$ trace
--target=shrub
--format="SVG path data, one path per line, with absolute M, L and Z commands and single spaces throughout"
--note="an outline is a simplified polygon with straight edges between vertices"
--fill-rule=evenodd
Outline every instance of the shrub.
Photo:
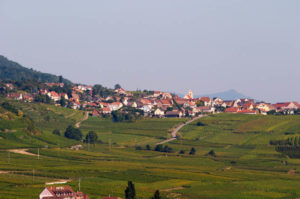
M 155 150 L 156 151 L 161 152 L 163 150 L 163 146 L 159 144 L 160 145 L 156 145 Z
M 192 147 L 189 153 L 191 155 L 195 155 L 196 151 L 197 150 L 193 147 Z
M 212 150 L 208 152 L 208 155 L 214 157 L 216 157 L 216 155 L 214 151 L 215 150 Z
M 151 150 L 151 146 L 150 145 L 146 145 L 146 150 Z
M 55 135 L 61 136 L 59 135 L 61 135 L 59 130 L 57 129 L 55 129 L 55 131 L 54 129 L 52 133 Z
M 197 122 L 197 126 L 206 126 L 201 122 Z
M 180 150 L 179 153 L 180 154 L 185 154 L 185 151 L 184 150 Z
M 138 150 L 142 150 L 142 147 L 140 146 L 136 146 L 135 149 Z

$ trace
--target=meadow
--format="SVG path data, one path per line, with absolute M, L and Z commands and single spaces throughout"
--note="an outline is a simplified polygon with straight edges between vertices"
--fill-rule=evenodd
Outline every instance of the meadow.
M 102 142 L 89 145 L 52 134 L 52 130 L 59 128 L 62 133 L 69 124 L 74 124 L 82 118 L 85 113 L 50 105 L 12 102 L 26 114 L 30 116 L 42 133 L 38 135 L 30 135 L 25 133 L 24 128 L 25 124 L 20 118 L 16 117 L 12 120 L 0 120 L 1 127 L 10 130 L 0 132 L 0 198 L 10 199 L 15 198 L 25 199 L 38 197 L 46 182 L 52 182 L 61 179 L 70 179 L 69 184 L 76 190 L 80 179 L 82 191 L 86 192 L 92 199 L 97 199 L 110 195 L 124 197 L 124 191 L 128 180 L 132 180 L 135 184 L 138 198 L 151 198 L 156 189 L 160 190 L 164 198 L 201 198 L 205 199 L 218 198 L 247 198 L 252 199 L 271 198 L 294 199 L 300 197 L 300 160 L 289 158 L 275 151 L 273 146 L 269 145 L 270 139 L 282 139 L 300 135 L 300 116 L 264 116 L 229 114 L 219 114 L 200 119 L 189 124 L 180 130 L 178 139 L 166 144 L 173 149 L 172 153 L 157 152 L 152 150 L 145 150 L 145 146 L 149 144 L 153 150 L 157 143 L 170 137 L 170 133 L 173 128 L 187 120 L 175 118 L 163 119 L 144 119 L 131 123 L 114 123 L 108 118 L 100 118 L 92 117 L 81 123 L 80 128 L 84 135 L 90 131 L 95 131 Z M 29 152 L 40 156 L 32 156 L 14 153 L 7 150 L 17 148 L 27 148 Z M 76 144 L 83 144 L 85 149 L 77 151 L 68 148 Z M 196 155 L 189 155 L 189 151 L 193 146 L 196 150 Z M 207 154 L 212 150 L 216 153 L 215 157 Z M 185 154 L 179 154 L 180 150 L 185 150 Z M 143 150 L 135 150 L 138 145 Z M 196 125 L 200 121 L 204 126 Z

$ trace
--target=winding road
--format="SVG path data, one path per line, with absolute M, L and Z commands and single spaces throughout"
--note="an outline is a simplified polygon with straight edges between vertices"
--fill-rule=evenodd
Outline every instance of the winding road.
M 160 142 L 155 145 L 164 144 L 170 142 L 174 140 L 176 140 L 177 134 L 181 128 L 182 128 L 186 125 L 187 125 L 196 120 L 204 117 L 207 117 L 207 115 L 199 115 L 199 116 L 192 119 L 180 125 L 173 130 L 171 134 L 172 136 L 172 138 L 170 138 L 161 142 Z
M 78 128 L 80 127 L 80 124 L 84 121 L 88 119 L 88 112 L 85 112 L 85 114 L 83 118 L 78 122 L 75 124 L 75 127 Z

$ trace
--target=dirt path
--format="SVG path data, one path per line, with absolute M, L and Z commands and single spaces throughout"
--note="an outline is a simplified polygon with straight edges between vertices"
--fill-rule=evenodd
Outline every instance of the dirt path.
M 47 185 L 64 184 L 65 184 L 72 181 L 71 179 L 62 179 L 60 180 L 49 182 L 44 183 Z
M 159 190 L 163 192 L 168 192 L 176 190 L 181 190 L 185 188 L 183 187 L 174 187 L 176 188 L 163 189 Z
M 189 124 L 194 121 L 203 117 L 206 117 L 206 115 L 201 115 L 199 116 L 194 118 L 180 125 L 173 130 L 171 134 L 172 136 L 172 138 L 170 138 L 164 141 L 157 143 L 157 145 L 162 144 L 164 144 L 170 142 L 174 140 L 176 140 L 177 134 L 181 128 L 182 129 L 185 126 Z
M 27 151 L 29 149 L 10 149 L 7 151 L 14 153 L 26 155 L 35 156 L 39 156 L 36 154 L 34 154 Z
M 73 113 L 72 113 L 69 115 L 65 116 L 66 119 L 71 117 L 75 115 L 77 113 L 75 112 Z
M 80 127 L 80 124 L 84 121 L 88 119 L 88 112 L 85 112 L 85 114 L 83 118 L 78 122 L 75 124 L 75 127 L 78 128 Z

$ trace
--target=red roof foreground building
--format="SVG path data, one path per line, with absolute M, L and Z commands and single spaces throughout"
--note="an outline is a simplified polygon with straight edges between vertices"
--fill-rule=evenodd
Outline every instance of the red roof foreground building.
M 240 108 L 237 108 L 234 107 L 230 108 L 226 108 L 225 111 L 227 113 L 236 113 L 240 111 Z
M 46 187 L 41 193 L 39 197 L 41 199 L 89 199 L 88 195 L 85 194 L 81 192 L 76 192 L 69 186 L 61 186 L 59 187 Z

